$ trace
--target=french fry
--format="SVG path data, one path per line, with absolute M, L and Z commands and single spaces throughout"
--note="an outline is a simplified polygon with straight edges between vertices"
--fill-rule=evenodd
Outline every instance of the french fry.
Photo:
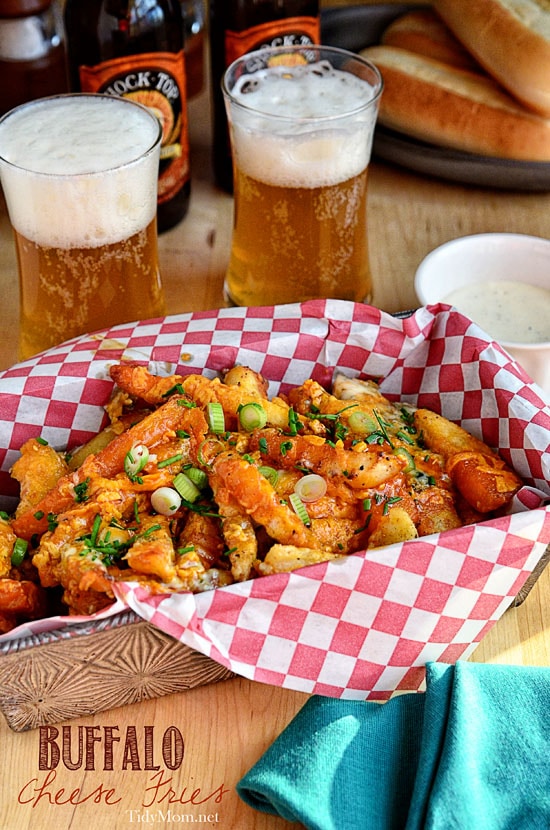
M 42 587 L 29 580 L 6 579 L 0 579 L 0 613 L 15 617 L 23 616 L 28 619 L 38 618 L 46 612 L 46 600 L 44 591 Z
M 174 546 L 169 528 L 169 521 L 165 516 L 148 516 L 140 522 L 140 531 L 137 539 L 126 554 L 125 559 L 130 567 L 137 572 L 155 576 L 165 583 L 169 584 L 177 578 L 176 565 L 176 558 Z
M 17 538 L 8 520 L 0 517 L 0 579 L 9 576 L 11 568 L 11 560 L 14 544 Z
M 265 378 L 248 367 L 237 365 L 226 371 L 223 381 L 225 385 L 238 387 L 245 397 L 255 400 L 267 400 L 268 396 L 267 392 L 268 388 L 268 383 Z
M 281 502 L 271 484 L 259 471 L 257 467 L 231 452 L 220 453 L 214 462 L 213 470 L 236 501 L 255 522 L 265 527 L 270 536 L 284 544 L 294 544 L 301 547 L 314 546 L 314 539 L 310 531 L 303 522 L 287 504 Z
M 351 554 L 450 530 L 503 510 L 522 483 L 492 448 L 437 413 L 388 401 L 375 382 L 337 375 L 331 392 L 310 378 L 284 396 L 269 399 L 266 379 L 248 367 L 234 366 L 221 379 L 192 374 L 157 378 L 139 364 L 123 363 L 110 369 L 118 387 L 105 409 L 112 424 L 73 454 L 68 467 L 62 454 L 34 439 L 26 443 L 11 472 L 21 485 L 21 500 L 13 518 L 0 520 L 0 631 L 38 613 L 49 589 L 61 589 L 68 613 L 91 614 L 113 601 L 115 581 L 138 582 L 153 593 L 196 592 L 340 558 Z M 14 570 L 11 559 L 17 537 L 29 541 L 30 555 L 21 571 Z M 265 425 L 244 420 L 240 409 L 248 403 L 258 403 L 266 413 Z M 214 431 L 207 408 L 212 403 L 222 404 L 225 423 Z
M 25 442 L 21 449 L 21 454 L 18 460 L 12 465 L 11 474 L 20 484 L 20 500 L 17 508 L 16 515 L 20 516 L 33 509 L 56 484 L 61 477 L 67 473 L 67 465 L 61 455 L 50 446 L 32 438 Z
M 482 441 L 469 433 L 465 429 L 434 412 L 424 409 L 417 409 L 414 413 L 414 422 L 426 446 L 446 458 L 463 451 L 472 451 L 487 455 L 494 455 L 493 451 Z
M 521 485 L 521 480 L 500 458 L 473 451 L 459 452 L 448 459 L 448 469 L 452 480 L 458 490 L 473 508 L 484 514 L 496 511 L 508 504 Z
M 165 441 L 174 434 L 177 429 L 189 430 L 198 445 L 208 430 L 204 414 L 198 408 L 188 408 L 179 404 L 180 398 L 176 396 L 168 399 L 164 405 L 139 422 L 131 429 L 120 434 L 96 455 L 87 456 L 81 467 L 73 473 L 62 476 L 53 488 L 48 492 L 29 510 L 17 515 L 12 525 L 15 534 L 29 541 L 33 535 L 40 535 L 48 529 L 48 516 L 67 511 L 75 502 L 75 487 L 94 477 L 100 476 L 105 478 L 119 473 L 123 470 L 125 457 L 135 444 L 149 444 L 154 446 Z
M 307 566 L 331 560 L 342 558 L 343 554 L 334 554 L 322 549 L 316 548 L 299 547 L 292 545 L 275 544 L 271 548 L 262 562 L 258 563 L 258 570 L 263 575 L 293 571 Z
M 408 541 L 417 538 L 419 534 L 413 520 L 407 511 L 400 507 L 396 506 L 384 516 L 381 516 L 377 525 L 369 537 L 368 548 L 375 548 L 383 546 Z
M 419 409 L 414 414 L 415 423 L 428 447 L 441 454 L 446 460 L 447 470 L 454 484 L 464 498 L 475 510 L 485 514 L 499 509 L 507 504 L 522 485 L 520 477 L 490 448 L 482 441 L 469 433 L 460 426 L 429 410 Z
M 177 374 L 165 377 L 160 377 L 153 375 L 142 365 L 130 362 L 125 362 L 110 366 L 110 375 L 119 388 L 135 399 L 140 399 L 157 407 L 166 401 L 165 395 L 168 391 L 181 384 L 183 378 Z

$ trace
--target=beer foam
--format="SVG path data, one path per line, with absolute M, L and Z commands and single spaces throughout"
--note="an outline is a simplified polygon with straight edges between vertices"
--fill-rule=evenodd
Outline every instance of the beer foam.
M 45 247 L 96 247 L 125 239 L 147 226 L 154 216 L 156 205 L 159 147 L 156 143 L 159 133 L 159 123 L 147 111 L 115 97 L 76 95 L 45 99 L 15 110 L 0 122 L 0 173 L 12 225 L 25 237 Z
M 231 116 L 235 157 L 242 171 L 251 177 L 273 185 L 310 188 L 336 184 L 360 173 L 368 164 L 377 112 L 376 89 L 364 79 L 332 67 L 327 61 L 299 66 L 275 66 L 240 77 L 230 94 L 239 106 L 231 108 Z
M 348 72 L 336 69 L 327 60 L 315 63 L 303 64 L 295 66 L 274 65 L 251 74 L 245 74 L 240 77 L 231 92 L 232 96 L 241 103 L 263 113 L 292 118 L 314 118 L 349 114 L 370 104 L 374 96 L 374 88 L 365 80 Z

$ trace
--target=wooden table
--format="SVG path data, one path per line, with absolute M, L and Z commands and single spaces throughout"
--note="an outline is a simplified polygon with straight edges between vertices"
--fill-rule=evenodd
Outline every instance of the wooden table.
M 134 726 L 140 736 L 145 726 L 154 726 L 157 745 L 165 730 L 176 725 L 184 739 L 185 753 L 181 767 L 160 781 L 154 771 L 116 770 L 70 770 L 60 765 L 55 776 L 39 771 L 39 732 L 13 734 L 0 718 L 0 830 L 78 829 L 89 826 L 96 830 L 117 830 L 151 823 L 151 815 L 172 810 L 172 822 L 164 821 L 165 826 L 195 823 L 231 830 L 282 830 L 289 823 L 255 812 L 240 801 L 234 785 L 282 731 L 306 701 L 306 694 L 277 689 L 238 678 L 188 692 L 72 721 L 73 743 L 78 725 L 85 728 L 119 726 L 121 735 Z M 413 278 L 416 267 L 427 252 L 448 239 L 473 232 L 514 231 L 550 237 L 550 195 L 510 193 L 479 189 L 424 178 L 381 163 L 373 163 L 370 175 L 369 230 L 376 305 L 391 312 L 416 306 Z M 220 307 L 222 303 L 222 283 L 229 250 L 232 219 L 232 199 L 214 188 L 210 170 L 208 96 L 206 92 L 190 103 L 193 174 L 191 209 L 184 223 L 160 237 L 160 252 L 169 313 Z M 471 658 L 478 661 L 538 665 L 550 665 L 550 569 L 546 569 L 521 607 L 507 611 Z M 18 310 L 15 258 L 5 207 L 0 212 L 0 272 L 1 314 L 0 369 L 16 362 Z M 65 803 L 76 788 L 82 791 L 71 798 L 81 804 Z

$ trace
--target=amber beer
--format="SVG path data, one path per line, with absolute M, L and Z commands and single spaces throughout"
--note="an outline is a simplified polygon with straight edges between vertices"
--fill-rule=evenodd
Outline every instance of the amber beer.
M 74 336 L 117 324 L 165 314 L 164 297 L 159 274 L 156 219 L 157 183 L 161 130 L 159 121 L 148 109 L 132 102 L 110 96 L 77 94 L 41 99 L 11 111 L 0 122 L 0 172 L 14 234 L 20 281 L 20 354 L 21 360 Z
M 369 302 L 372 294 L 367 235 L 367 176 L 381 84 L 380 74 L 372 65 L 342 50 L 313 46 L 284 49 L 265 49 L 245 56 L 228 68 L 223 84 L 230 124 L 234 166 L 234 223 L 231 254 L 224 287 L 229 300 L 237 305 L 271 305 L 320 298 L 331 298 Z

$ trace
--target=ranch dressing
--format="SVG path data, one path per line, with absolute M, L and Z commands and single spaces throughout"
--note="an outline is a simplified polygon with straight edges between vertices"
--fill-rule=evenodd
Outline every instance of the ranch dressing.
M 517 281 L 484 281 L 463 286 L 445 296 L 444 302 L 454 305 L 463 313 L 472 319 L 496 340 L 520 343 L 537 343 L 550 341 L 550 289 Z

